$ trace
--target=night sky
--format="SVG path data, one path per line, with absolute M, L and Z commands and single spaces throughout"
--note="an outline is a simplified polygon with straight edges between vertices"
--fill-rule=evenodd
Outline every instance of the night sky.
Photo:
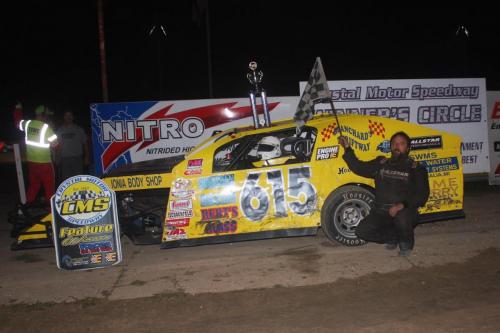
M 249 60 L 257 61 L 264 73 L 264 84 L 269 96 L 283 96 L 298 95 L 298 82 L 307 80 L 316 56 L 321 56 L 328 80 L 422 78 L 486 77 L 488 90 L 500 90 L 500 20 L 491 3 L 476 1 L 460 4 L 456 2 L 393 2 L 371 1 L 366 2 L 304 1 L 298 4 L 287 1 L 212 1 L 208 0 L 214 98 L 247 97 L 248 86 L 245 76 Z M 3 54 L 0 100 L 2 130 L 0 139 L 10 139 L 15 131 L 11 127 L 11 112 L 17 100 L 21 101 L 28 114 L 37 104 L 45 104 L 56 111 L 56 124 L 64 110 L 73 110 L 77 115 L 78 122 L 85 126 L 89 124 L 88 103 L 102 101 L 98 41 L 97 0 L 75 1 L 18 1 L 3 6 L 0 19 Z M 203 9 L 203 1 L 133 1 L 103 0 L 110 102 L 127 101 L 188 99 L 209 98 L 207 62 L 207 33 Z M 166 30 L 166 36 L 161 33 L 161 26 Z

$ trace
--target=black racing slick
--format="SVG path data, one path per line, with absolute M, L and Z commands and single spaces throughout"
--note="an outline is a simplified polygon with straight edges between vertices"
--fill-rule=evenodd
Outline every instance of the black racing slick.
M 380 156 L 370 161 L 361 161 L 356 157 L 352 148 L 348 147 L 345 151 L 343 158 L 351 171 L 358 175 L 375 180 L 375 204 L 367 217 L 361 221 L 356 230 L 356 234 L 359 238 L 372 242 L 394 244 L 399 243 L 401 249 L 412 249 L 414 241 L 413 230 L 416 224 L 418 215 L 417 211 L 418 207 L 424 206 L 429 196 L 428 174 L 426 168 L 415 161 L 405 154 L 393 159 Z M 405 206 L 394 218 L 389 215 L 389 207 L 401 203 Z

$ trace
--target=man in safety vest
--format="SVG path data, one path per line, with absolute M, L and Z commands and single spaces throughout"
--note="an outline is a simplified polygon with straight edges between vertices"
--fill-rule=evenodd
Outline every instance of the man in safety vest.
M 46 116 L 53 113 L 45 106 L 41 105 L 35 108 L 35 119 L 27 120 L 22 119 L 22 108 L 20 103 L 17 104 L 14 116 L 16 123 L 19 129 L 24 132 L 24 139 L 26 146 L 26 158 L 28 162 L 29 184 L 27 192 L 27 203 L 34 202 L 41 186 L 43 185 L 46 199 L 49 200 L 55 191 L 55 187 L 54 170 L 51 157 L 51 147 L 55 147 L 57 137 L 50 126 L 46 122 Z

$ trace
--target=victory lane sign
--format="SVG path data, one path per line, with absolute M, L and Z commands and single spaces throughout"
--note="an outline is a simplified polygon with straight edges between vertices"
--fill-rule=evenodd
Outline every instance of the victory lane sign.
M 57 264 L 60 269 L 73 270 L 80 270 L 100 268 L 117 264 L 122 261 L 122 255 L 115 193 L 99 178 L 86 175 L 79 175 L 67 179 L 60 185 L 51 200 L 53 233 Z

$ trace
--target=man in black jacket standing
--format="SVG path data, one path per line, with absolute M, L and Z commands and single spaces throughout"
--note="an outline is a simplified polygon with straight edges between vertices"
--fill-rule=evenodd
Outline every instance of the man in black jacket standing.
M 405 257 L 410 255 L 414 245 L 414 228 L 417 222 L 418 213 L 417 209 L 425 204 L 429 196 L 428 174 L 426 168 L 409 157 L 410 139 L 405 132 L 397 132 L 390 139 L 391 157 L 387 158 L 380 156 L 370 161 L 361 161 L 357 158 L 346 137 L 339 137 L 339 143 L 344 147 L 345 151 L 343 158 L 352 172 L 361 176 L 374 179 L 376 192 L 374 206 L 367 217 L 360 222 L 356 229 L 356 235 L 360 238 L 367 241 L 385 244 L 387 249 L 395 249 L 399 246 L 399 255 Z

